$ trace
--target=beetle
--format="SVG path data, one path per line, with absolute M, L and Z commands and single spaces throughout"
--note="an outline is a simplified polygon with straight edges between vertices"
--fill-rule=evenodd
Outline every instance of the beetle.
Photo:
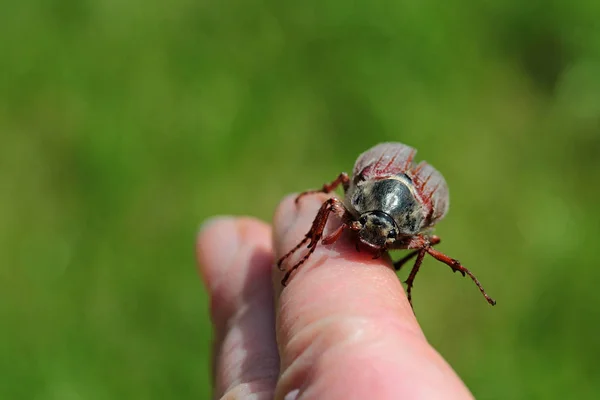
M 406 281 L 408 300 L 412 307 L 411 292 L 415 278 L 426 254 L 448 265 L 452 270 L 472 279 L 489 304 L 495 305 L 496 301 L 489 296 L 473 273 L 459 262 L 433 248 L 442 241 L 438 236 L 431 234 L 432 228 L 447 214 L 449 206 L 449 194 L 446 182 L 441 173 L 424 161 L 417 164 L 413 161 L 416 153 L 416 149 L 401 143 L 387 142 L 378 144 L 360 155 L 354 165 L 352 177 L 343 171 L 332 183 L 324 184 L 320 190 L 311 190 L 300 193 L 295 200 L 296 204 L 306 195 L 332 192 L 341 184 L 345 194 L 343 200 L 333 197 L 326 200 L 319 209 L 310 229 L 302 241 L 278 260 L 277 265 L 282 272 L 286 272 L 281 282 L 285 287 L 291 276 L 313 253 L 320 241 L 323 245 L 331 245 L 347 230 L 354 232 L 357 252 L 362 247 L 373 253 L 376 259 L 389 250 L 413 250 L 407 255 L 393 264 L 396 272 L 406 263 L 416 257 L 415 263 Z M 289 270 L 282 267 L 284 261 L 308 243 L 308 251 Z M 323 237 L 326 224 L 332 213 L 340 217 L 342 222 L 330 235 Z

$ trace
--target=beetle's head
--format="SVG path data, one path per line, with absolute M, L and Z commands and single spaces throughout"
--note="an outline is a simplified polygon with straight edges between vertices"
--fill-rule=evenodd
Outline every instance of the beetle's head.
M 362 214 L 359 219 L 355 229 L 357 230 L 360 242 L 375 250 L 384 250 L 396 240 L 399 231 L 392 217 L 386 213 L 381 211 L 370 211 Z

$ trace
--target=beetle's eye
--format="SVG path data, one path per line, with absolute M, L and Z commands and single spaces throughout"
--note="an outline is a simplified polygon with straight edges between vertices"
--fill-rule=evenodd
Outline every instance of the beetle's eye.
M 393 230 L 390 230 L 387 236 L 389 238 L 396 238 L 397 234 L 395 229 L 391 229 Z
M 364 226 L 365 225 L 367 221 L 366 217 L 362 216 L 364 217 L 362 217 L 359 219 L 359 223 Z

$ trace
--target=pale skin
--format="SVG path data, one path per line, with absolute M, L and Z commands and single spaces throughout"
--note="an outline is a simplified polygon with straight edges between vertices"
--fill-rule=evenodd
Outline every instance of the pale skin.
M 292 277 L 286 289 L 281 286 L 282 273 L 274 265 L 275 261 L 302 240 L 326 195 L 304 196 L 297 206 L 294 202 L 295 196 L 288 197 L 280 204 L 274 217 L 273 226 L 249 217 L 225 217 L 214 219 L 202 226 L 196 246 L 201 275 L 211 298 L 211 314 L 215 337 L 213 365 L 215 398 L 232 399 L 451 399 L 473 399 L 472 395 L 447 362 L 428 344 L 407 300 L 405 292 L 387 257 L 375 259 L 367 252 L 357 252 L 349 235 L 344 235 L 333 246 L 317 246 L 316 251 Z

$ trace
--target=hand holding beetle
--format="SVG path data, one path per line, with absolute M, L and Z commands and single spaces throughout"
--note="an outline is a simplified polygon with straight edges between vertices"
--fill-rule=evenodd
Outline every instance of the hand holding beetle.
M 214 359 L 214 394 L 216 398 L 237 399 L 400 399 L 468 399 L 473 397 L 451 368 L 427 342 L 417 323 L 400 282 L 386 256 L 376 259 L 367 252 L 357 252 L 353 241 L 343 235 L 333 246 L 319 246 L 283 291 L 281 284 L 281 272 L 273 268 L 275 261 L 289 251 L 304 237 L 326 196 L 315 195 L 304 198 L 297 206 L 294 202 L 295 196 L 286 198 L 278 208 L 273 227 L 251 218 L 220 218 L 206 224 L 199 235 L 197 251 L 201 274 L 210 294 L 212 318 L 215 330 Z

